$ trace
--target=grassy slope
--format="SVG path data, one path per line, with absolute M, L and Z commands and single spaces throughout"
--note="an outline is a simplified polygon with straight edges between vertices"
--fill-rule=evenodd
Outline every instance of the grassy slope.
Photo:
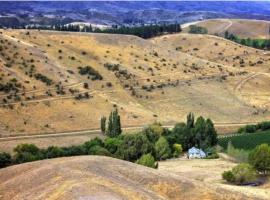
M 145 167 L 121 160 L 106 157 L 94 156 L 77 156 L 79 157 L 61 158 L 34 162 L 10 167 L 0 170 L 0 185 L 1 199 L 66 199 L 116 199 L 168 199 L 172 200 L 181 199 L 188 199 L 192 200 L 203 199 L 219 200 L 226 199 L 257 199 L 252 197 L 248 197 L 243 194 L 232 191 L 229 191 L 225 188 L 219 188 L 218 192 L 216 188 L 193 179 L 189 179 L 167 171 L 157 170 Z
M 204 27 L 208 29 L 208 33 L 213 35 L 216 34 L 221 35 L 225 33 L 225 31 L 229 31 L 229 32 L 239 36 L 239 37 L 244 38 L 269 39 L 269 31 L 270 23 L 269 21 L 257 20 L 234 19 L 233 19 L 215 19 L 211 20 L 207 20 L 200 22 L 199 21 L 196 25 Z M 188 32 L 189 28 L 185 28 L 184 32 Z
M 180 34 L 165 36 L 149 40 L 145 40 L 132 36 L 97 34 L 61 33 L 57 32 L 33 31 L 28 35 L 27 31 L 5 30 L 0 37 L 7 40 L 4 45 L 8 47 L 5 53 L 13 59 L 14 52 L 18 51 L 17 59 L 11 68 L 2 67 L 3 72 L 12 74 L 3 76 L 3 80 L 8 77 L 16 77 L 25 87 L 25 94 L 23 98 L 31 97 L 31 101 L 26 101 L 22 107 L 20 103 L 14 103 L 14 109 L 0 107 L 0 113 L 6 117 L 1 119 L 2 128 L 9 132 L 2 131 L 2 135 L 13 134 L 78 130 L 99 127 L 99 118 L 103 115 L 108 115 L 115 103 L 119 108 L 124 126 L 136 125 L 148 123 L 156 120 L 165 123 L 174 123 L 185 119 L 186 114 L 191 111 L 211 118 L 217 122 L 237 122 L 258 121 L 266 118 L 270 114 L 265 110 L 269 101 L 268 96 L 269 79 L 267 75 L 269 62 L 267 55 L 260 51 L 240 46 L 213 36 L 208 36 Z M 25 75 L 19 60 L 22 56 L 26 60 L 34 59 L 37 71 L 51 78 L 55 83 L 50 87 Z M 84 76 L 79 75 L 77 67 L 90 65 L 103 76 L 103 81 L 95 81 L 89 80 Z M 114 73 L 103 67 L 104 63 L 117 63 L 133 77 L 129 79 L 123 77 L 117 78 Z M 75 89 L 82 93 L 88 92 L 94 97 L 87 100 L 76 101 L 68 89 Z M 56 85 L 60 80 L 66 94 L 62 95 L 56 94 Z M 258 84 L 263 84 L 263 89 L 255 96 L 250 97 L 250 93 L 254 93 L 253 87 L 257 88 Z M 151 92 L 143 91 L 142 86 L 152 86 L 156 87 Z M 258 64 L 254 67 L 249 66 L 249 61 L 254 63 L 263 59 L 263 64 Z M 125 89 L 125 85 L 133 86 L 136 96 L 132 95 L 130 88 Z M 53 98 L 46 95 L 48 89 L 53 93 Z M 239 61 L 245 59 L 245 67 L 241 67 Z M 7 62 L 7 55 L 0 57 L 3 62 Z M 83 85 L 86 81 L 90 87 L 86 90 Z M 107 87 L 106 82 L 111 82 L 113 86 Z M 253 73 L 257 73 L 254 78 L 249 78 Z M 72 70 L 75 74 L 70 74 L 66 70 Z M 180 51 L 175 49 L 179 46 L 183 47 Z M 221 76 L 228 76 L 224 81 Z M 25 80 L 29 81 L 29 84 L 24 84 Z M 12 49 L 15 44 L 18 49 Z M 162 84 L 162 89 L 157 87 Z M 239 59 L 233 59 L 238 55 Z M 75 60 L 70 59 L 73 55 Z M 246 98 L 242 93 L 249 96 Z M 262 72 L 267 74 L 257 74 Z

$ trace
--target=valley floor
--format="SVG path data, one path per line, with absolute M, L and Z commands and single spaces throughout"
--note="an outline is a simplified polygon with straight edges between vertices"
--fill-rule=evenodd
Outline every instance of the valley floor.
M 252 198 L 252 197 L 260 199 L 264 199 L 266 200 L 270 198 L 269 184 L 262 185 L 257 187 L 247 186 L 237 186 L 226 184 L 222 179 L 221 175 L 224 171 L 229 170 L 237 164 L 221 158 L 219 159 L 192 159 L 181 158 L 159 162 L 159 170 L 163 172 L 168 172 L 187 177 L 190 180 L 194 180 L 199 181 L 209 187 L 213 188 L 217 190 L 224 189 L 234 192 L 241 193 L 247 195 Z

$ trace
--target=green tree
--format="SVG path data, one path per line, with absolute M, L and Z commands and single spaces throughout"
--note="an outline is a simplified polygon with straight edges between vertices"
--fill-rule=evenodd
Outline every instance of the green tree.
M 116 109 L 110 113 L 107 129 L 106 134 L 110 137 L 115 137 L 121 134 L 122 133 L 121 124 L 121 119 L 117 109 Z
M 155 143 L 159 138 L 159 137 L 165 133 L 165 130 L 160 123 L 155 122 L 155 123 L 149 125 L 145 128 L 143 129 L 142 133 L 146 135 L 150 142 Z
M 91 139 L 91 140 L 84 143 L 83 145 L 86 152 L 90 151 L 88 150 L 90 149 L 94 146 L 99 146 L 104 147 L 104 143 L 103 142 L 100 138 L 96 137 L 97 138 Z
M 117 151 L 116 154 L 117 155 L 122 159 L 130 161 L 135 161 L 140 158 L 143 154 L 153 153 L 154 152 L 154 148 L 152 143 L 150 142 L 145 134 L 139 133 L 137 134 L 130 134 L 124 135 L 122 136 L 123 140 L 121 145 L 119 146 Z
M 206 122 L 205 130 L 207 135 L 208 142 L 208 146 L 212 146 L 216 145 L 218 141 L 217 137 L 217 133 L 214 127 L 214 125 L 211 119 L 207 119 Z
M 111 111 L 108 121 L 108 123 L 106 133 L 108 136 L 112 136 L 113 134 L 113 125 L 114 127 L 113 120 L 113 116 Z
M 158 166 L 156 162 L 155 161 L 154 157 L 149 153 L 150 154 L 145 154 L 140 157 L 136 162 L 138 164 L 153 168 L 157 168 Z
M 186 125 L 188 129 L 189 127 L 189 129 L 194 127 L 194 114 L 193 113 L 189 113 L 187 116 L 187 120 Z
M 222 175 L 223 179 L 224 179 L 230 183 L 241 184 L 239 185 L 251 182 L 256 180 L 256 173 L 253 167 L 250 165 L 246 163 L 241 163 L 233 168 L 233 169 L 229 171 L 225 171 Z
M 105 133 L 106 129 L 106 117 L 103 116 L 100 121 L 100 124 L 102 133 Z
M 158 160 L 163 160 L 169 158 L 171 155 L 171 150 L 169 146 L 169 144 L 165 137 L 161 136 L 163 137 L 160 137 L 158 141 L 155 143 L 155 147 L 156 157 Z
M 265 174 L 269 173 L 270 169 L 270 148 L 268 144 L 262 144 L 258 146 L 249 154 L 249 163 L 258 171 Z
M 190 143 L 192 135 L 191 136 L 190 131 L 191 129 L 187 127 L 185 123 L 177 123 L 174 127 L 171 133 L 167 136 L 166 137 L 171 146 L 172 145 L 175 143 L 181 144 L 184 150 L 186 150 L 191 147 Z

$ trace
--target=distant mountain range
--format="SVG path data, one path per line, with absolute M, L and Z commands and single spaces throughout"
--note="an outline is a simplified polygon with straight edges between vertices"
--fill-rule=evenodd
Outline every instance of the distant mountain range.
M 35 24 L 45 25 L 60 24 L 64 24 L 74 22 L 87 22 L 97 24 L 111 25 L 114 24 L 121 25 L 151 23 L 172 23 L 176 22 L 181 23 L 204 19 L 219 18 L 235 18 L 258 19 L 270 20 L 270 2 L 265 1 L 259 2 L 246 2 L 232 1 L 228 2 L 216 1 L 182 1 L 178 2 L 162 1 L 127 1 L 123 2 L 117 1 L 110 1 L 100 2 L 96 1 L 86 2 L 59 1 L 49 2 L 40 1 L 30 2 L 20 2 L 9 1 L 5 2 L 1 2 L 0 11 L 0 26 L 8 27 Z

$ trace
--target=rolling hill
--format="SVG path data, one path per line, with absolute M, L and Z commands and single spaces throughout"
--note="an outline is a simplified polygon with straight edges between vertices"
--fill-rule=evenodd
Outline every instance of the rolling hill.
M 228 32 L 238 36 L 241 38 L 265 39 L 270 39 L 269 27 L 270 29 L 270 22 L 268 21 L 260 20 L 256 20 L 234 19 L 210 19 L 212 20 L 197 21 L 199 22 L 195 24 L 197 25 L 208 29 L 208 33 L 214 35 L 224 35 L 225 31 L 229 31 Z M 186 28 L 186 33 L 189 29 L 190 28 Z
M 260 121 L 269 118 L 269 91 L 269 56 L 266 52 L 239 45 L 215 36 L 205 35 L 192 35 L 183 33 L 158 37 L 149 40 L 145 40 L 134 36 L 101 34 L 73 33 L 46 31 L 24 30 L 2 30 L 0 35 L 1 49 L 0 56 L 1 78 L 0 113 L 6 117 L 0 119 L 2 136 L 13 135 L 57 132 L 99 128 L 99 120 L 102 115 L 106 116 L 114 107 L 118 107 L 124 126 L 144 125 L 154 121 L 159 121 L 165 124 L 172 124 L 185 119 L 187 112 L 193 112 L 197 115 L 203 115 L 212 119 L 217 123 L 239 123 Z
M 7 199 L 64 199 L 116 199 L 156 199 L 187 199 L 191 200 L 200 199 L 204 200 L 209 199 L 213 200 L 232 199 L 236 200 L 249 199 L 258 199 L 254 197 L 248 197 L 243 194 L 232 191 L 222 188 L 216 189 L 210 185 L 206 186 L 200 182 L 193 179 L 188 179 L 181 175 L 163 170 L 156 170 L 125 161 L 120 160 L 107 157 L 95 156 L 78 156 L 80 157 L 61 158 L 28 163 L 6 168 L 0 170 L 0 199 L 6 200 Z

